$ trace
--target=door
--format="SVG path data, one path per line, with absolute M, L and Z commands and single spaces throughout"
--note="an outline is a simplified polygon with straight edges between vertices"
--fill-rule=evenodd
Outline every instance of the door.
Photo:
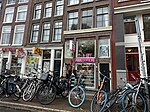
M 135 81 L 133 77 L 132 79 L 132 75 L 136 78 L 140 78 L 139 75 L 140 71 L 139 70 L 139 55 L 138 54 L 134 54 L 130 53 L 132 54 L 126 54 L 126 63 L 128 64 L 126 64 L 128 72 L 128 76 L 127 77 L 128 81 Z
M 8 59 L 9 58 L 3 58 L 2 61 L 2 72 L 6 70 L 6 66 Z
M 109 63 L 100 63 L 100 72 L 110 78 L 109 69 Z M 105 85 L 104 85 L 107 92 L 111 91 L 110 90 L 110 80 L 106 80 Z M 103 77 L 104 76 L 101 76 L 101 80 Z

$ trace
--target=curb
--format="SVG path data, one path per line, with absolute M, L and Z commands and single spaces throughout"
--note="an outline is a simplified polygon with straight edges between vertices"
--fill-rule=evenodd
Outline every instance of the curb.
M 17 103 L 8 102 L 4 101 L 0 101 L 0 106 L 3 106 L 4 107 L 16 109 L 25 110 L 33 112 L 70 112 L 72 111 L 62 110 L 49 108 L 36 106 L 32 105 L 23 104 Z

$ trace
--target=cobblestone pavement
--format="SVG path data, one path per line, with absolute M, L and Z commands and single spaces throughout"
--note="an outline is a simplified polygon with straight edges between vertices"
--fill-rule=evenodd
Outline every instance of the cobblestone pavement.
M 90 112 L 90 100 L 86 100 L 83 105 L 79 108 L 73 108 L 69 105 L 68 100 L 67 98 L 57 97 L 54 102 L 53 102 L 49 105 L 42 105 L 35 100 L 37 99 L 32 100 L 34 101 L 29 102 L 25 102 L 21 100 L 17 101 L 13 101 L 9 99 L 2 99 L 0 102 L 0 107 L 4 107 L 9 108 L 18 109 L 18 111 L 15 112 L 19 112 L 19 110 L 20 109 L 24 110 L 25 111 L 20 111 L 21 112 Z M 8 112 L 10 111 L 5 111 Z M 13 112 L 12 110 L 11 112 Z

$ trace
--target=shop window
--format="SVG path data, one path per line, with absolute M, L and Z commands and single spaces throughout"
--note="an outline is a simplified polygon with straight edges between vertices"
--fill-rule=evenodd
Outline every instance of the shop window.
M 73 49 L 74 45 L 73 44 L 73 40 L 67 40 L 65 43 L 65 58 L 72 58 L 73 56 Z
M 144 36 L 145 40 L 150 40 L 150 14 L 146 14 L 148 15 L 143 15 L 144 29 Z
M 33 54 L 32 55 L 32 51 L 28 51 L 27 53 L 26 66 L 26 72 L 24 73 L 28 73 L 33 71 L 34 73 L 34 69 L 32 68 L 34 68 L 38 69 L 39 67 L 39 55 Z
M 85 10 L 83 11 L 82 12 L 82 22 L 81 29 L 87 29 L 92 28 L 92 21 L 93 23 L 92 18 L 93 11 L 91 10 Z
M 19 73 L 20 75 L 21 70 L 22 58 L 18 58 L 14 55 L 16 54 L 12 54 L 11 64 L 11 68 L 10 69 L 14 71 L 14 73 L 18 75 Z
M 95 57 L 95 40 L 79 40 L 77 41 L 78 45 L 78 48 L 77 57 Z
M 72 12 L 68 14 L 68 30 L 77 30 L 78 26 L 78 12 Z
M 48 71 L 50 69 L 51 57 L 51 50 L 44 50 L 43 53 L 43 58 L 42 67 L 44 71 Z
M 109 12 L 108 7 L 101 7 L 103 8 L 98 8 L 96 14 L 97 12 L 96 19 L 96 27 L 105 27 L 109 26 L 109 17 L 108 10 Z
M 79 64 L 78 62 L 77 67 L 77 77 L 79 77 L 79 75 L 83 75 L 84 77 L 84 83 L 86 87 L 94 87 L 94 64 L 92 63 L 84 63 L 80 64 L 82 63 Z
M 99 58 L 109 58 L 110 56 L 110 39 L 100 39 L 99 42 Z
M 125 17 L 124 20 L 124 26 L 125 34 L 129 34 L 136 33 L 135 19 L 135 16 L 130 16 L 132 17 Z

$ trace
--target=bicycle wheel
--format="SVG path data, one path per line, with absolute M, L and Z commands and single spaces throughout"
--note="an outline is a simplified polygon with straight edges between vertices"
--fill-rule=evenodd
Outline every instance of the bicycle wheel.
M 98 92 L 95 93 L 92 99 L 90 107 L 91 111 L 92 112 L 103 112 L 105 105 L 106 107 L 107 97 L 107 93 L 106 92 L 101 90 L 99 94 L 99 96 L 97 99 Z
M 69 91 L 68 86 L 68 82 L 63 82 L 63 89 L 61 93 L 62 98 L 63 97 L 66 97 L 68 95 Z
M 122 107 L 124 112 L 147 112 L 147 107 L 145 99 L 144 99 L 140 93 L 138 94 L 136 100 L 135 97 L 137 91 L 133 90 L 128 90 L 124 95 L 122 98 Z
M 18 85 L 13 85 L 14 87 L 12 89 L 11 97 L 14 101 L 18 101 L 21 97 L 21 91 Z
M 23 93 L 23 99 L 24 101 L 28 101 L 32 99 L 35 93 L 36 88 L 36 84 L 33 82 L 28 86 L 27 86 Z
M 55 86 L 54 85 L 50 86 L 48 85 L 50 84 L 46 84 L 46 85 L 40 87 L 38 91 L 36 96 L 38 101 L 42 104 L 45 105 L 47 105 L 53 102 L 56 97 L 56 93 L 57 91 Z
M 76 86 L 73 88 L 72 89 L 69 94 L 68 99 L 70 105 L 75 108 L 79 107 L 84 103 L 86 96 L 85 90 L 80 86 Z

